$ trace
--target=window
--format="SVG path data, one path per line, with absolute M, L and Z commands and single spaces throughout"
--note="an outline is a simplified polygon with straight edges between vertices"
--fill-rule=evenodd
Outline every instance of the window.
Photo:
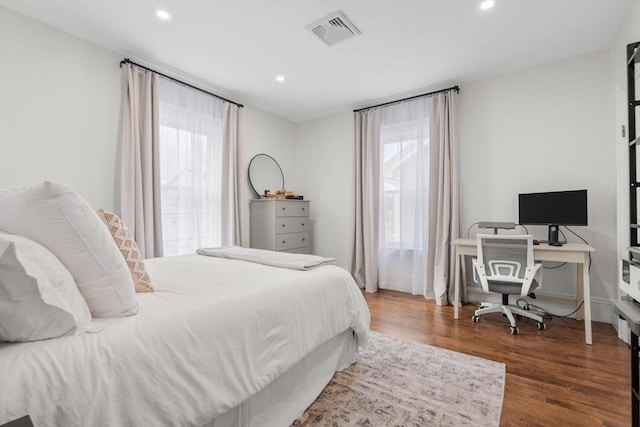
M 424 138 L 418 139 L 415 123 L 404 123 L 400 125 L 388 126 L 381 128 L 382 165 L 383 187 L 382 185 L 384 213 L 382 214 L 386 247 L 409 249 L 420 248 L 424 245 L 422 233 L 415 234 L 426 221 L 428 210 L 426 205 L 424 209 L 416 203 L 426 203 L 428 198 L 419 196 L 420 190 L 426 189 L 428 185 L 428 164 L 423 157 L 428 157 L 428 140 Z
M 383 288 L 419 294 L 424 287 L 428 244 L 429 188 L 429 142 L 428 111 L 425 100 L 418 100 L 384 108 L 381 112 L 380 137 L 380 169 L 381 173 L 378 252 L 379 286 Z
M 159 143 L 161 212 L 163 235 L 163 247 L 165 255 L 176 255 L 194 252 L 199 247 L 221 246 L 221 231 L 222 139 L 222 101 L 211 96 L 178 83 L 165 79 L 159 79 L 158 89 L 159 97 Z

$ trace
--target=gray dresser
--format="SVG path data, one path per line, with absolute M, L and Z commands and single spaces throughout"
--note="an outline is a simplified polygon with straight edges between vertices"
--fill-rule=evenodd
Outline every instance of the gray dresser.
M 296 253 L 311 253 L 309 210 L 309 201 L 265 199 L 250 200 L 250 247 L 254 248 Z

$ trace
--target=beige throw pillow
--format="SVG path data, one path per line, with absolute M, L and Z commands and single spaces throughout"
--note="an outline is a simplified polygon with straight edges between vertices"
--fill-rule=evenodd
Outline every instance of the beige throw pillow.
M 142 257 L 138 247 L 133 237 L 128 229 L 121 219 L 115 214 L 99 209 L 98 215 L 107 227 L 124 258 L 129 269 L 134 283 L 136 292 L 153 292 L 150 278 L 146 271 Z

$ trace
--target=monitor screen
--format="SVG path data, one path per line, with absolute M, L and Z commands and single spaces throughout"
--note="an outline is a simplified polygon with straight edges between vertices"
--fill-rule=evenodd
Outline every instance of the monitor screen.
M 551 224 L 558 225 L 587 226 L 587 190 L 577 190 L 575 191 L 564 191 L 537 193 L 519 194 L 519 223 L 527 225 L 547 225 Z

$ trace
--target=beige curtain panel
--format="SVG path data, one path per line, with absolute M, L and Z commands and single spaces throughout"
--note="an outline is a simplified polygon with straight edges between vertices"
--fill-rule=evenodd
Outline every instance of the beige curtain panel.
M 427 254 L 427 286 L 432 286 L 437 305 L 445 305 L 453 301 L 454 255 L 451 243 L 460 236 L 459 169 L 457 118 L 457 92 L 453 90 L 431 96 L 430 121 L 430 189 L 429 204 L 430 208 L 429 217 L 429 248 Z
M 355 215 L 350 266 L 350 270 L 355 279 L 357 284 L 368 292 L 373 293 L 378 290 L 378 250 L 380 193 L 380 113 L 378 109 L 355 112 L 355 180 L 356 186 Z
M 239 192 L 239 183 L 243 181 L 240 173 L 238 149 L 238 122 L 239 106 L 224 101 L 223 126 L 223 160 L 222 183 L 222 224 L 228 224 L 228 226 L 222 228 L 222 245 L 240 245 L 242 240 L 241 218 Z
M 160 215 L 159 160 L 159 131 L 157 86 L 156 75 L 132 64 L 122 64 L 124 77 L 123 92 L 123 108 L 121 140 L 122 149 L 121 168 L 121 218 L 129 228 L 144 258 L 159 257 L 163 255 L 161 219 Z

